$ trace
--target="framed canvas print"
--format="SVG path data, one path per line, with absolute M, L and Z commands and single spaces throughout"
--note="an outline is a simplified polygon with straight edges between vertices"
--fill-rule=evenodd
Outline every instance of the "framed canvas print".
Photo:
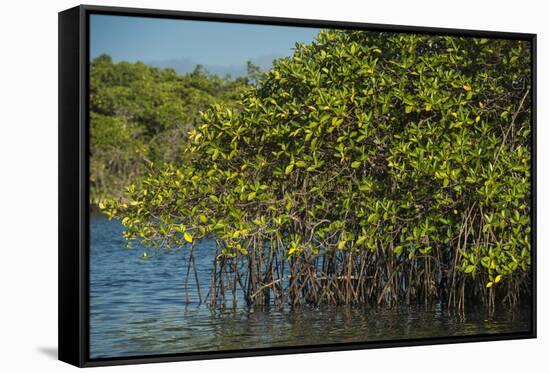
M 59 358 L 76 366 L 88 366 L 528 338 L 536 336 L 535 164 L 536 36 L 531 34 L 446 29 L 88 6 L 81 6 L 59 13 Z

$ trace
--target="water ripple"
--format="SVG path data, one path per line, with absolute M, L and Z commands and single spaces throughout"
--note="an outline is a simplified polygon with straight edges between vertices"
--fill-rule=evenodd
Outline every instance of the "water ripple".
M 188 291 L 191 304 L 186 304 L 185 281 L 187 251 L 183 250 L 154 251 L 150 260 L 139 259 L 145 248 L 126 249 L 121 238 L 122 227 L 119 223 L 94 215 L 91 220 L 90 301 L 90 352 L 92 358 L 228 350 L 266 347 L 307 345 L 432 337 L 486 334 L 521 331 L 528 331 L 530 327 L 529 309 L 517 314 L 499 313 L 490 323 L 475 313 L 462 318 L 453 317 L 438 309 L 369 309 L 353 307 L 315 307 L 281 311 L 272 309 L 263 310 L 229 309 L 212 310 L 198 302 L 198 294 L 194 281 L 190 280 Z M 210 270 L 213 258 L 213 242 L 205 242 L 197 247 L 196 259 L 203 297 L 210 282 Z

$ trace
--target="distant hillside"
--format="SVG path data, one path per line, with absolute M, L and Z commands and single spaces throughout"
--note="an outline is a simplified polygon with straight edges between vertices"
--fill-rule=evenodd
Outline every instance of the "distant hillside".
M 228 75 L 234 78 L 241 77 L 246 77 L 248 74 L 247 63 L 243 62 L 242 64 L 236 64 L 232 65 L 224 64 L 214 64 L 204 65 L 205 70 L 213 74 L 216 74 L 222 77 Z M 171 59 L 167 60 L 148 61 L 147 64 L 160 68 L 171 68 L 180 74 L 184 74 L 192 72 L 198 64 L 192 60 L 184 59 Z M 254 65 L 258 66 L 261 71 L 265 71 L 270 70 L 273 66 L 273 60 L 280 57 L 280 55 L 271 54 L 273 55 L 267 55 L 256 58 L 252 58 L 251 61 Z

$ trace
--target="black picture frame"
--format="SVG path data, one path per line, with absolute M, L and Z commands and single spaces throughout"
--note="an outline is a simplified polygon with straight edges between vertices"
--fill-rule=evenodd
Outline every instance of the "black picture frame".
M 132 8 L 81 5 L 59 13 L 59 228 L 59 320 L 59 360 L 81 367 L 192 360 L 334 351 L 409 346 L 536 338 L 536 277 L 537 273 L 536 236 L 536 81 L 536 34 L 389 25 L 333 21 L 219 14 Z M 89 79 L 89 18 L 91 14 L 132 16 L 239 23 L 386 31 L 421 34 L 430 34 L 525 40 L 531 42 L 532 70 L 532 83 L 531 100 L 532 104 L 531 171 L 532 175 L 531 190 L 532 196 L 531 205 L 532 278 L 531 330 L 527 332 L 490 335 L 428 338 L 356 343 L 350 343 L 210 352 L 93 359 L 89 358 L 89 262 L 88 258 L 89 250 L 89 135 L 88 85 Z

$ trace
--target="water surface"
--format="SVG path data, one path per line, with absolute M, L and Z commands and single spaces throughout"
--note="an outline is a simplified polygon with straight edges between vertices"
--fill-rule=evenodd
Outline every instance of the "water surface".
M 204 304 L 200 304 L 198 293 L 193 277 L 189 278 L 187 300 L 185 282 L 188 254 L 187 249 L 151 251 L 137 245 L 127 250 L 121 234 L 123 229 L 119 222 L 95 215 L 91 219 L 90 274 L 90 358 L 96 358 L 227 350 L 389 340 L 518 332 L 530 331 L 530 312 L 526 308 L 513 313 L 501 310 L 489 321 L 481 311 L 461 317 L 450 316 L 439 307 L 405 307 L 373 310 L 360 307 L 307 307 L 283 310 L 272 308 L 258 310 L 242 307 L 213 310 Z M 208 290 L 214 250 L 213 242 L 207 240 L 196 246 L 196 262 L 203 298 Z M 145 250 L 152 256 L 145 260 L 140 258 Z

